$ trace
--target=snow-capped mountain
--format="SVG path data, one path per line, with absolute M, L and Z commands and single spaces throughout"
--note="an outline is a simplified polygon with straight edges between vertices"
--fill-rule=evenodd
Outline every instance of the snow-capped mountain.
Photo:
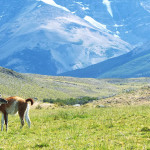
M 88 66 L 105 60 L 114 57 L 121 55 L 130 51 L 135 44 L 139 44 L 140 42 L 144 42 L 149 38 L 150 32 L 148 20 L 150 16 L 148 4 L 148 1 L 141 1 L 137 0 L 133 1 L 127 0 L 120 1 L 116 0 L 108 1 L 110 0 L 93 0 L 95 1 L 87 0 L 72 0 L 74 1 L 66 0 L 61 1 L 59 0 L 15 0 L 11 1 L 5 0 L 0 0 L 0 50 L 1 54 L 0 59 L 0 65 L 4 67 L 10 68 L 20 72 L 45 74 L 54 75 L 64 72 Z

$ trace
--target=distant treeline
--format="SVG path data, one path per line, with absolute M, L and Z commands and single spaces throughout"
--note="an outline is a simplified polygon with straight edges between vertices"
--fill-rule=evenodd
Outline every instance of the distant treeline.
M 61 99 L 60 98 L 54 99 L 49 98 L 51 99 L 49 99 L 45 98 L 47 99 L 43 99 L 43 102 L 47 102 L 56 104 L 61 105 L 73 105 L 78 104 L 82 105 L 92 101 L 94 100 L 98 100 L 98 98 L 94 97 L 81 97 L 79 98 L 75 98 Z

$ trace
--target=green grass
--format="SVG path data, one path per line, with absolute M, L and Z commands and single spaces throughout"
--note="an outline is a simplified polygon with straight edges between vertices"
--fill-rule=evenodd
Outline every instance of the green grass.
M 20 128 L 20 121 L 18 115 L 14 116 L 9 116 L 9 129 L 7 133 L 4 130 L 0 135 L 0 149 L 9 150 L 35 149 L 52 150 L 143 150 L 150 150 L 150 117 L 149 113 L 150 107 L 149 103 L 150 85 L 150 78 L 124 79 L 86 79 L 67 77 L 61 77 L 45 76 L 29 74 L 20 74 L 0 67 L 0 92 L 4 97 L 17 95 L 26 98 L 30 97 L 34 98 L 35 96 L 39 100 L 48 99 L 57 100 L 61 99 L 65 101 L 78 99 L 80 97 L 98 97 L 99 101 L 95 101 L 81 107 L 77 108 L 69 106 L 58 107 L 47 105 L 48 107 L 39 104 L 30 110 L 30 116 L 32 123 L 32 128 L 28 130 L 27 123 L 22 130 Z M 111 106 L 109 107 L 101 108 L 95 107 L 98 105 Z
M 8 134 L 4 130 L 0 135 L 0 148 L 8 150 L 14 149 L 19 150 L 24 149 L 28 149 L 59 150 L 57 149 L 66 150 L 101 150 L 128 150 L 132 149 L 135 150 L 150 149 L 150 117 L 149 113 L 150 107 L 148 106 L 138 106 L 134 107 L 128 106 L 130 107 L 123 107 L 93 108 L 86 107 L 76 108 L 67 107 L 63 108 L 47 109 L 34 109 L 30 110 L 30 116 L 32 123 L 32 128 L 28 130 L 27 123 L 22 130 L 20 127 L 19 116 L 9 116 L 9 127 Z

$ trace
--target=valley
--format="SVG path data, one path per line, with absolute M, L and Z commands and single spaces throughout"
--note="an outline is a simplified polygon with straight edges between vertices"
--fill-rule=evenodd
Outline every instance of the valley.
M 141 99 L 139 98 L 144 97 L 146 98 L 143 98 L 143 104 L 145 103 L 144 102 L 148 103 L 149 101 L 148 97 L 149 95 L 150 78 L 144 78 L 122 79 L 105 79 L 83 78 L 78 78 L 59 76 L 61 77 L 54 76 L 50 76 L 34 74 L 24 74 L 18 73 L 9 69 L 3 68 L 1 66 L 0 71 L 0 94 L 1 94 L 5 97 L 11 96 L 15 96 L 15 95 L 26 98 L 30 97 L 42 102 L 44 98 L 45 99 L 53 99 L 54 102 L 58 99 L 62 100 L 74 98 L 79 99 L 83 97 L 91 97 L 96 98 L 97 104 L 102 103 L 106 105 L 114 105 L 115 101 L 117 102 L 118 101 L 114 99 L 120 99 L 118 102 L 124 105 L 130 103 L 135 103 L 139 104 L 137 99 Z M 144 96 L 142 93 L 145 93 Z M 142 106 L 142 102 L 141 100 L 141 104 Z M 137 94 L 140 93 L 141 92 L 141 94 Z

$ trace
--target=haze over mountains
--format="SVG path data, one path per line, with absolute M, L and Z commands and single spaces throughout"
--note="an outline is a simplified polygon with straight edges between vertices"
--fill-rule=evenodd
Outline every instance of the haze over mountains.
M 1 54 L 0 59 L 0 65 L 14 70 L 19 72 L 28 73 L 34 73 L 50 75 L 57 75 L 65 72 L 83 68 L 93 65 L 108 59 L 130 52 L 135 46 L 141 45 L 149 40 L 150 36 L 149 19 L 150 21 L 150 3 L 146 0 L 133 0 L 135 1 L 125 0 L 121 1 L 115 0 L 110 1 L 108 0 L 96 0 L 92 1 L 88 0 L 72 0 L 74 1 L 66 0 L 61 1 L 59 0 L 15 0 L 11 1 L 5 0 L 0 0 L 0 50 Z M 96 73 L 94 77 L 104 77 L 101 75 Z M 87 71 L 87 77 L 91 77 L 89 74 Z M 126 54 L 120 59 L 126 57 Z M 97 71 L 98 68 L 94 67 Z

